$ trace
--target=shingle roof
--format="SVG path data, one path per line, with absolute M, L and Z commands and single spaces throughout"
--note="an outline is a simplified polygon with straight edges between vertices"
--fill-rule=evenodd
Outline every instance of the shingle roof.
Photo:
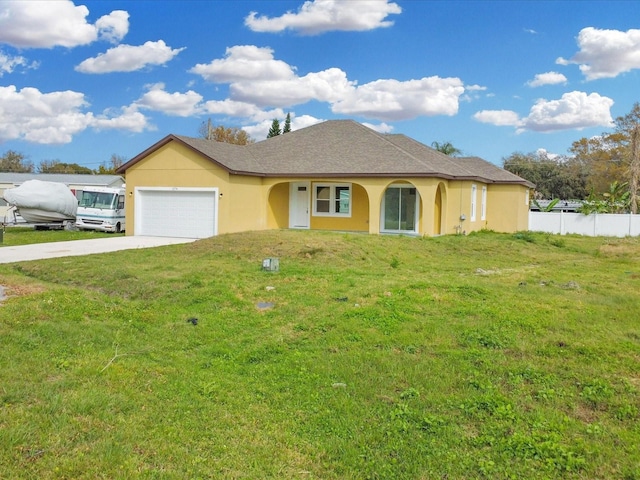
M 170 135 L 132 159 L 121 167 L 117 172 L 123 172 L 152 152 L 171 141 L 176 140 L 195 150 L 232 173 L 261 176 L 316 177 L 361 177 L 374 176 L 397 177 L 435 177 L 453 179 L 471 179 L 493 183 L 516 183 L 532 186 L 529 182 L 486 161 L 476 157 L 466 158 L 450 157 L 404 135 L 397 134 L 389 135 L 381 134 L 352 120 L 331 120 L 252 144 L 241 146 L 182 136 Z

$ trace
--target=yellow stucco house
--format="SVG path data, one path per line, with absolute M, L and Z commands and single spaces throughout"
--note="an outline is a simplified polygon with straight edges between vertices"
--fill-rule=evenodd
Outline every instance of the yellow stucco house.
M 530 182 L 477 157 L 458 158 L 447 156 L 404 135 L 378 133 L 352 120 L 331 120 L 249 145 L 242 146 L 177 135 L 167 136 L 119 168 L 117 173 L 126 175 L 126 197 L 127 235 L 176 236 L 202 238 L 224 233 L 271 229 L 306 229 L 422 235 L 467 233 L 484 228 L 505 232 L 527 230 Z

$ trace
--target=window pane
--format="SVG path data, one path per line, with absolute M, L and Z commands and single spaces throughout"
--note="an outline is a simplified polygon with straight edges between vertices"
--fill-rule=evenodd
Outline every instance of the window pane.
M 316 187 L 316 197 L 317 199 L 328 200 L 330 199 L 330 187 L 324 186 L 320 186 Z
M 336 192 L 335 201 L 335 213 L 348 213 L 349 211 L 350 196 L 349 187 L 336 187 L 335 192 Z
M 411 231 L 415 231 L 415 222 L 416 192 L 416 188 L 401 188 L 401 210 L 400 217 L 401 219 L 400 230 Z
M 385 193 L 385 208 L 384 213 L 385 217 L 384 226 L 384 230 L 399 230 L 399 212 L 400 190 L 396 188 L 388 188 Z
M 322 200 L 318 199 L 316 202 L 316 211 L 320 213 L 329 213 L 330 211 L 330 201 L 328 200 Z

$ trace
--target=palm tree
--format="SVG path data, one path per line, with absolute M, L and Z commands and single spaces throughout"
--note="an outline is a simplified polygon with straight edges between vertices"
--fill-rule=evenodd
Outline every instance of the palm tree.
M 435 141 L 430 145 L 436 150 L 446 155 L 451 156 L 457 156 L 463 153 L 461 150 L 455 147 L 454 147 L 452 143 L 448 141 L 440 143 L 440 142 Z

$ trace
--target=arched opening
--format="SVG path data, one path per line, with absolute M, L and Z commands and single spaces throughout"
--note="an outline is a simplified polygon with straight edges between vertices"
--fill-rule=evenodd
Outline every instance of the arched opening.
M 433 231 L 435 235 L 440 235 L 443 233 L 442 230 L 442 194 L 441 185 L 438 185 L 436 192 L 434 203 L 434 217 L 433 215 L 434 220 Z
M 388 186 L 383 194 L 381 206 L 381 223 L 380 227 L 381 233 L 396 233 L 415 234 L 419 233 L 420 203 L 420 196 L 416 187 L 410 183 L 393 183 Z
M 268 197 L 267 216 L 267 228 L 274 228 L 279 229 L 288 228 L 289 224 L 289 191 L 290 189 L 289 182 L 284 182 L 273 185 L 269 191 Z

